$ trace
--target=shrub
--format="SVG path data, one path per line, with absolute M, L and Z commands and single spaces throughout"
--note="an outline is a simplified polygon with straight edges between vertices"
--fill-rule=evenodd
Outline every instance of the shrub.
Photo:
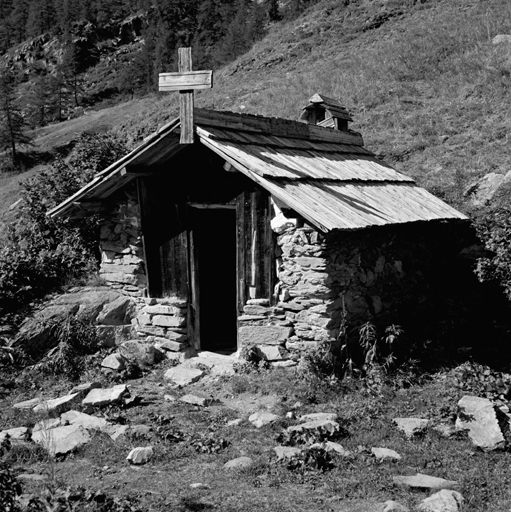
M 114 135 L 83 134 L 67 161 L 59 160 L 49 169 L 22 183 L 22 194 L 23 204 L 17 221 L 8 228 L 6 245 L 0 251 L 0 311 L 12 311 L 55 288 L 64 284 L 70 279 L 91 271 L 98 265 L 96 259 L 98 231 L 98 216 L 92 216 L 78 221 L 74 219 L 55 219 L 47 217 L 47 211 L 66 199 L 89 181 L 98 172 L 120 157 L 127 149 Z

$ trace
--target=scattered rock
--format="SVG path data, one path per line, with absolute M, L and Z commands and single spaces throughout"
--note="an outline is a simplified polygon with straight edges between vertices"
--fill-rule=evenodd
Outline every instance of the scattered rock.
M 332 433 L 339 431 L 340 427 L 339 423 L 335 421 L 329 420 L 313 420 L 299 425 L 288 427 L 286 430 L 289 432 L 296 432 L 301 433 L 307 430 L 325 430 Z
M 227 469 L 234 469 L 247 468 L 253 465 L 253 461 L 251 458 L 247 457 L 238 457 L 240 458 L 233 459 L 224 464 L 224 468 Z
M 234 368 L 234 364 L 239 361 L 233 357 L 206 351 L 202 351 L 198 355 L 187 360 L 183 365 L 184 367 L 193 368 L 208 368 L 210 375 L 215 376 L 232 375 L 235 373 Z
M 337 419 L 337 414 L 333 412 L 329 413 L 330 412 L 324 412 L 322 413 L 313 413 L 302 415 L 299 420 L 300 422 L 317 421 L 334 421 L 334 423 Z
M 103 359 L 100 367 L 115 371 L 120 372 L 126 369 L 126 359 L 120 354 L 116 352 L 116 353 L 111 354 L 104 359 Z
M 299 364 L 295 361 L 291 360 L 285 360 L 281 361 L 274 361 L 270 362 L 270 366 L 277 368 L 285 368 L 297 366 Z
M 65 413 L 61 415 L 60 420 L 61 425 L 78 425 L 88 430 L 104 430 L 108 424 L 105 419 L 83 413 L 78 411 L 73 410 Z
M 464 498 L 459 492 L 451 490 L 444 489 L 423 500 L 416 509 L 421 512 L 458 512 L 461 508 Z
M 455 426 L 457 431 L 462 431 L 467 430 L 469 437 L 474 445 L 486 451 L 491 451 L 504 448 L 506 443 L 498 422 L 496 409 L 490 400 L 473 396 L 465 396 L 458 401 L 458 415 Z
M 210 489 L 210 486 L 206 485 L 208 484 L 198 483 L 193 483 L 189 485 L 191 489 L 201 489 L 206 490 Z
M 429 420 L 425 419 L 417 418 L 394 418 L 393 420 L 396 424 L 399 430 L 403 432 L 407 436 L 405 437 L 411 438 L 416 435 L 423 433 L 429 424 Z
M 338 443 L 330 441 L 326 441 L 326 442 L 322 444 L 324 445 L 324 449 L 328 452 L 334 452 L 344 457 L 353 457 L 353 453 L 351 451 L 347 450 L 344 448 Z
M 269 361 L 280 361 L 288 359 L 289 353 L 283 346 L 279 345 L 262 345 L 257 348 L 260 355 L 264 360 Z
M 17 479 L 21 480 L 36 481 L 45 481 L 49 479 L 49 476 L 44 474 L 22 473 L 17 476 Z
M 60 418 L 47 418 L 43 420 L 38 422 L 33 426 L 32 433 L 42 430 L 47 430 L 61 426 Z
M 139 425 L 134 425 L 129 428 L 129 431 L 132 436 L 139 437 L 147 437 L 150 435 L 151 431 L 151 427 L 141 424 L 137 424 Z
M 260 428 L 264 426 L 272 423 L 279 419 L 279 416 L 275 414 L 269 412 L 259 411 L 249 416 L 248 421 L 254 425 L 255 427 Z
M 153 455 L 153 449 L 150 445 L 149 447 L 139 447 L 135 448 L 128 454 L 127 459 L 131 464 L 139 465 L 147 463 L 151 459 Z
M 71 389 L 70 394 L 77 393 L 81 396 L 79 397 L 82 398 L 87 395 L 90 390 L 100 388 L 102 387 L 101 383 L 97 382 L 89 382 L 78 385 Z
M 437 424 L 439 425 L 435 425 L 432 429 L 437 432 L 442 436 L 447 438 L 452 436 L 456 433 L 456 429 L 454 425 L 444 424 Z
M 382 507 L 381 512 L 410 512 L 408 508 L 396 501 L 392 500 L 388 500 L 382 504 Z
M 371 451 L 375 457 L 379 460 L 391 459 L 394 460 L 401 460 L 402 456 L 395 451 L 390 449 L 377 447 L 372 447 Z
M 165 394 L 164 396 L 164 400 L 166 401 L 173 402 L 177 401 L 177 398 L 174 396 L 169 394 Z
M 35 412 L 46 412 L 55 411 L 60 412 L 64 411 L 79 402 L 80 398 L 80 393 L 73 393 L 68 395 L 54 399 L 42 401 L 35 406 L 33 410 Z
M 92 389 L 83 400 L 82 405 L 101 406 L 108 405 L 114 403 L 120 402 L 123 396 L 128 393 L 128 387 L 124 384 L 120 384 L 110 388 L 102 389 Z
M 89 442 L 91 438 L 91 434 L 85 429 L 79 425 L 71 425 L 53 428 L 49 430 L 40 430 L 32 434 L 32 440 L 41 445 L 52 455 L 62 455 L 73 451 Z
M 202 378 L 206 373 L 202 370 L 194 368 L 188 368 L 180 366 L 175 367 L 171 368 L 165 372 L 164 377 L 167 380 L 169 380 L 175 384 L 181 386 L 185 386 L 193 383 L 197 381 Z
M 155 349 L 153 345 L 137 340 L 128 340 L 120 344 L 118 348 L 120 355 L 125 358 L 125 359 L 142 367 L 154 364 L 155 360 Z
M 236 418 L 238 419 L 231 420 L 227 422 L 227 426 L 237 426 L 241 424 L 243 420 L 242 418 Z
M 287 460 L 299 455 L 302 451 L 301 449 L 295 447 L 287 446 L 278 446 L 274 448 L 274 451 L 277 456 L 277 460 Z
M 42 398 L 37 397 L 39 398 L 35 398 L 17 403 L 13 405 L 13 408 L 22 409 L 32 409 L 39 404 L 42 400 Z
M 501 44 L 506 44 L 511 45 L 511 35 L 504 34 L 500 34 L 495 36 L 492 40 L 492 44 L 496 45 Z
M 438 490 L 443 489 L 452 489 L 458 487 L 458 482 L 444 479 L 423 474 L 418 473 L 413 476 L 394 476 L 393 480 L 396 485 L 401 485 L 406 487 L 428 489 Z
M 470 197 L 470 201 L 473 206 L 480 207 L 490 203 L 495 198 L 499 191 L 507 186 L 511 180 L 511 171 L 506 174 L 494 173 L 489 173 L 484 176 L 467 188 L 464 195 Z
M 210 405 L 213 403 L 213 399 L 209 398 L 206 398 L 198 396 L 192 394 L 188 394 L 183 396 L 179 399 L 182 402 L 187 403 L 193 405 L 202 406 L 202 407 Z
M 107 434 L 108 434 L 113 441 L 117 440 L 120 437 L 128 433 L 129 427 L 126 425 L 119 425 L 115 424 L 113 425 L 109 424 L 102 430 Z
M 7 436 L 10 440 L 23 441 L 27 439 L 29 431 L 27 427 L 18 427 L 16 428 L 8 429 L 0 432 L 0 445 L 4 440 Z

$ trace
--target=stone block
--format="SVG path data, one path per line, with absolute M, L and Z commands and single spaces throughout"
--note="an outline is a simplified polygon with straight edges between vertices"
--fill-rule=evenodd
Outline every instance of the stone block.
M 71 425 L 53 428 L 47 431 L 43 429 L 32 434 L 32 440 L 41 445 L 52 455 L 62 455 L 71 452 L 87 443 L 91 440 L 91 434 L 85 429 L 79 425 Z
M 151 459 L 153 455 L 153 449 L 150 445 L 149 447 L 139 447 L 135 448 L 128 454 L 127 459 L 131 464 L 139 465 L 147 463 Z
M 180 316 L 182 315 L 182 311 L 180 307 L 169 305 L 158 304 L 156 305 L 145 306 L 142 310 L 142 312 L 150 315 L 165 315 Z
M 138 281 L 136 275 L 131 274 L 127 274 L 119 272 L 114 273 L 110 272 L 105 272 L 101 267 L 100 272 L 101 277 L 105 279 L 108 282 L 118 283 L 125 284 L 136 285 Z
M 120 384 L 110 388 L 102 389 L 92 389 L 82 402 L 83 405 L 99 406 L 108 405 L 114 403 L 120 402 L 123 396 L 128 393 L 128 389 L 126 385 Z
M 126 359 L 118 353 L 115 353 L 110 355 L 103 359 L 100 367 L 119 372 L 125 370 L 126 366 Z
M 135 274 L 139 269 L 139 265 L 131 265 L 109 264 L 101 264 L 101 272 L 108 273 L 116 273 L 131 274 Z
M 159 349 L 166 351 L 179 352 L 183 350 L 189 346 L 187 341 L 180 342 L 163 338 L 155 338 L 154 342 L 157 343 Z M 185 341 L 186 339 L 185 335 L 184 337 Z
M 254 299 L 248 299 L 246 303 L 248 305 L 256 305 L 260 306 L 267 307 L 270 305 L 268 299 L 261 298 L 257 299 L 258 298 Z
M 257 345 L 277 345 L 284 344 L 291 335 L 292 333 L 292 328 L 279 326 L 241 326 L 239 329 L 239 338 L 241 346 L 250 344 Z
M 131 327 L 130 325 L 122 326 L 117 326 L 104 325 L 100 326 L 96 326 L 96 333 L 100 347 L 108 348 L 115 347 L 119 343 L 130 337 Z
M 304 256 L 295 258 L 295 263 L 303 267 L 320 270 L 324 270 L 326 266 L 326 258 L 310 257 L 302 257 Z
M 182 317 L 171 316 L 159 315 L 155 315 L 152 319 L 153 326 L 166 327 L 180 327 L 186 324 L 186 319 Z
M 142 334 L 156 336 L 167 337 L 167 330 L 162 327 L 150 326 L 142 326 L 140 325 L 136 327 L 137 332 Z
M 265 316 L 269 315 L 273 313 L 273 308 L 256 305 L 245 305 L 243 309 L 245 315 L 258 315 Z
M 47 412 L 56 411 L 61 412 L 69 409 L 73 405 L 77 403 L 80 399 L 80 393 L 73 393 L 68 395 L 54 399 L 43 401 L 34 407 L 33 412 Z

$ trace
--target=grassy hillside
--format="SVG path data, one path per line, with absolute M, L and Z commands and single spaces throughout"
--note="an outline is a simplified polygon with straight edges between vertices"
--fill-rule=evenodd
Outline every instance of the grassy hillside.
M 511 46 L 491 44 L 496 34 L 511 34 L 511 4 L 506 0 L 423 0 L 419 3 L 413 0 L 323 0 L 292 22 L 275 24 L 268 36 L 235 62 L 216 74 L 214 90 L 197 94 L 197 106 L 292 118 L 296 118 L 309 96 L 316 92 L 339 98 L 352 111 L 355 121 L 353 128 L 362 131 L 367 146 L 404 172 L 451 203 L 464 209 L 462 191 L 468 183 L 490 171 L 503 173 L 509 170 L 509 136 L 511 121 L 507 113 L 511 95 Z M 81 118 L 46 127 L 36 132 L 36 150 L 46 152 L 58 145 L 65 145 L 83 130 L 113 130 L 123 133 L 133 145 L 177 113 L 177 95 L 155 96 L 140 99 L 98 112 L 91 112 Z M 17 198 L 17 183 L 21 176 L 4 176 L 0 177 L 0 219 L 5 220 L 13 213 L 5 211 Z

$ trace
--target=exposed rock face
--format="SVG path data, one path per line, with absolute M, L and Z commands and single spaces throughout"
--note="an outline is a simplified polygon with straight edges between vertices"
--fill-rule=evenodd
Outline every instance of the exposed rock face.
M 472 205 L 476 207 L 481 207 L 490 203 L 499 193 L 503 189 L 511 186 L 511 170 L 506 174 L 492 173 L 488 173 L 473 184 L 465 191 L 465 196 L 468 196 Z
M 129 297 L 123 297 L 117 292 L 108 288 L 101 287 L 99 288 L 85 288 L 79 291 L 62 295 L 56 298 L 43 309 L 37 312 L 22 324 L 15 341 L 15 345 L 22 346 L 30 355 L 36 359 L 59 344 L 59 340 L 56 334 L 57 327 L 73 316 L 86 323 L 94 323 L 100 318 L 103 323 L 111 319 L 115 324 L 113 328 L 118 330 L 111 333 L 99 331 L 104 339 L 99 342 L 105 346 L 111 345 L 124 335 L 123 326 L 119 326 L 121 320 L 127 324 L 131 323 L 131 315 L 134 310 L 134 304 Z M 103 326 L 104 330 L 113 326 Z
M 142 367 L 154 364 L 156 356 L 154 346 L 150 344 L 137 340 L 128 340 L 120 344 L 118 348 L 120 355 L 127 360 L 136 364 Z
M 474 445 L 486 451 L 491 451 L 504 448 L 506 443 L 498 421 L 496 409 L 490 400 L 473 396 L 464 396 L 458 403 L 458 415 L 455 426 L 458 431 L 467 430 L 470 438 Z M 505 421 L 510 422 L 507 418 Z

